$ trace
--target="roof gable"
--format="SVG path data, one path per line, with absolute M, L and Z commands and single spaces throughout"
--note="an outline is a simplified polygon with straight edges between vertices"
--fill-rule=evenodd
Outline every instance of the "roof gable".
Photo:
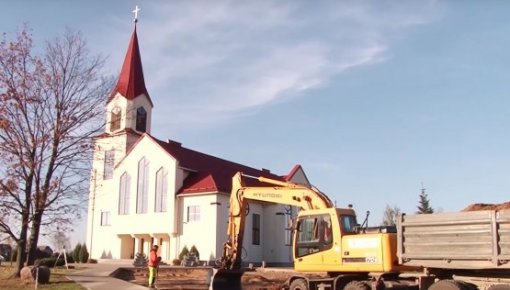
M 294 183 L 303 184 L 307 186 L 311 186 L 311 184 L 308 179 L 301 165 L 297 163 L 294 167 L 284 178 L 286 181 L 290 181 Z

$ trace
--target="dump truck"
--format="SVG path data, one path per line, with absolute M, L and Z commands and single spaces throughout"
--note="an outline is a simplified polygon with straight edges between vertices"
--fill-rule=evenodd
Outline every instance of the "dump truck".
M 212 279 L 211 290 L 241 289 L 241 276 L 244 270 L 241 257 L 246 217 L 249 210 L 248 201 L 257 201 L 296 206 L 300 209 L 292 227 L 292 237 L 294 272 L 281 288 L 292 290 L 372 290 L 395 289 L 436 290 L 510 290 L 510 211 L 490 211 L 412 215 L 400 215 L 397 226 L 368 227 L 368 213 L 362 225 L 358 224 L 354 208 L 336 208 L 327 195 L 315 188 L 290 182 L 246 175 L 239 172 L 233 177 L 226 242 L 220 264 Z M 325 273 L 314 278 L 303 273 Z M 252 183 L 254 178 L 258 183 Z
M 510 290 L 510 210 L 487 210 L 479 211 L 407 215 L 403 214 L 399 216 L 397 231 L 398 259 L 399 264 L 421 268 L 424 276 L 435 279 L 428 289 L 435 290 L 443 289 L 462 290 L 483 289 L 496 290 Z

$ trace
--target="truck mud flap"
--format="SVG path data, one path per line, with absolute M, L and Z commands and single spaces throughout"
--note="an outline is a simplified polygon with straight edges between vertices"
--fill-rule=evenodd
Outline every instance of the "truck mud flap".
M 212 273 L 211 274 L 209 290 L 242 290 L 241 285 L 241 278 L 244 272 L 245 271 L 239 270 L 212 269 Z

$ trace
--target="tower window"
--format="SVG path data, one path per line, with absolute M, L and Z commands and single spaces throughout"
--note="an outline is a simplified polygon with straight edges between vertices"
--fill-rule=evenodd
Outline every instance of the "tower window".
M 136 130 L 140 132 L 146 132 L 147 114 L 146 110 L 142 107 L 138 107 L 136 113 Z
M 112 150 L 105 151 L 104 164 L 104 172 L 103 177 L 105 180 L 112 179 L 113 177 L 114 161 L 115 155 L 115 151 L 114 149 L 110 149 Z
M 111 112 L 110 129 L 112 132 L 120 129 L 121 121 L 121 111 L 119 107 L 114 107 Z

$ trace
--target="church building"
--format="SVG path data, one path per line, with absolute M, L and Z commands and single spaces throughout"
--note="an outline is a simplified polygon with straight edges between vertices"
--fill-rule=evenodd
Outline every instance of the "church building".
M 86 245 L 92 259 L 133 259 L 138 252 L 148 254 L 152 245 L 157 244 L 164 262 L 169 263 L 176 259 L 183 248 L 195 246 L 200 254 L 200 260 L 210 262 L 221 257 L 226 236 L 231 178 L 238 171 L 254 176 L 261 176 L 305 184 L 309 183 L 301 166 L 297 165 L 286 175 L 277 175 L 266 169 L 257 169 L 213 156 L 184 147 L 181 143 L 170 140 L 161 140 L 151 135 L 152 110 L 157 108 L 146 89 L 135 22 L 134 28 L 117 84 L 106 102 L 106 123 L 105 132 L 93 138 L 94 152 L 89 197 Z M 243 260 L 248 263 L 289 264 L 292 260 L 289 221 L 296 213 L 296 208 L 261 202 L 252 202 L 247 217 L 244 244 Z

